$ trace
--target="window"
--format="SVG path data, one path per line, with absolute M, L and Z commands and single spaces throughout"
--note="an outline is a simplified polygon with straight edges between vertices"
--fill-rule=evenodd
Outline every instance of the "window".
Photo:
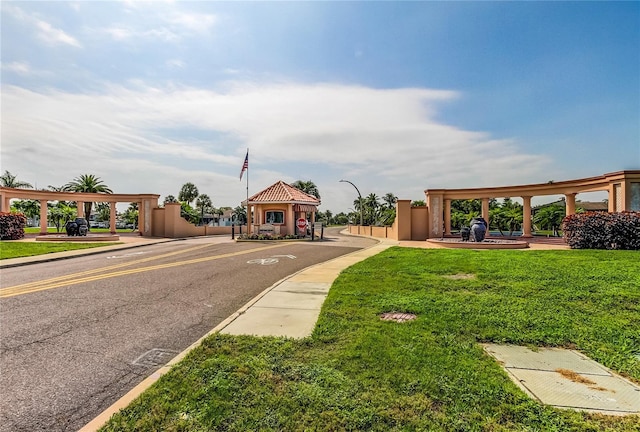
M 266 223 L 273 224 L 284 224 L 284 212 L 282 211 L 269 211 L 265 212 L 265 217 Z

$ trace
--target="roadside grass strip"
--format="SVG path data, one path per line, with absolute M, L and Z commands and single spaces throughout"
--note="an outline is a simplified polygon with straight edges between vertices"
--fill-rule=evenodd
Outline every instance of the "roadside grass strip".
M 512 382 L 495 359 L 484 352 L 481 343 L 496 343 L 538 347 L 563 347 L 577 350 L 634 382 L 640 383 L 640 261 L 636 251 L 490 251 L 407 249 L 394 247 L 344 270 L 332 286 L 312 336 L 301 340 L 213 334 L 105 426 L 104 431 L 201 431 L 212 430 L 237 431 L 257 430 L 266 431 L 414 431 L 640 431 L 640 415 L 617 417 L 549 407 L 530 398 Z M 416 319 L 398 321 L 381 319 L 385 313 L 412 314 Z
M 119 242 L 82 243 L 62 242 L 52 243 L 30 242 L 22 242 L 0 241 L 0 260 L 33 256 L 59 252 L 109 246 L 120 244 Z

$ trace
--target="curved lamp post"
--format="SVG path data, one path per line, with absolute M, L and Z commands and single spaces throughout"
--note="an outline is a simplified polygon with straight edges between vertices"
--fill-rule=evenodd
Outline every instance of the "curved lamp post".
M 357 192 L 359 197 L 360 217 L 360 226 L 363 226 L 363 212 L 362 201 L 362 197 L 359 190 L 358 189 L 355 184 L 350 181 L 341 179 L 339 182 L 345 182 L 350 184 L 355 188 Z

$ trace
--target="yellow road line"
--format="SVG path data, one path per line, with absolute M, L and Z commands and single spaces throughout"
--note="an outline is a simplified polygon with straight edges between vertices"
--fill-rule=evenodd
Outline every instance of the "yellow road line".
M 271 245 L 244 251 L 235 252 L 214 256 L 163 264 L 135 269 L 124 270 L 98 275 L 83 277 L 71 280 L 61 281 L 56 278 L 44 281 L 40 281 L 40 286 L 36 283 L 15 286 L 0 289 L 0 298 L 6 298 L 29 293 L 41 291 L 104 279 L 150 271 L 163 269 L 185 265 L 193 264 L 241 255 L 286 246 L 287 244 L 283 244 Z
M 13 289 L 20 287 L 26 288 L 32 286 L 36 286 L 46 282 L 62 281 L 72 279 L 72 280 L 84 275 L 88 275 L 103 272 L 110 270 L 134 265 L 159 259 L 182 254 L 190 252 L 211 246 L 212 244 L 202 245 L 179 251 L 176 251 L 160 255 L 149 257 L 127 262 L 80 272 L 61 276 L 52 278 L 45 281 L 35 281 L 10 287 Z M 0 289 L 0 293 L 4 290 Z

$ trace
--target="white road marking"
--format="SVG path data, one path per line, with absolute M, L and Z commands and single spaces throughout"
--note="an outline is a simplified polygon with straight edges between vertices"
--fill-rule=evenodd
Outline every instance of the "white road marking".
M 144 254 L 144 252 L 136 252 L 134 253 L 130 253 L 122 255 L 118 255 L 108 256 L 107 259 L 112 259 L 123 258 L 138 255 Z

